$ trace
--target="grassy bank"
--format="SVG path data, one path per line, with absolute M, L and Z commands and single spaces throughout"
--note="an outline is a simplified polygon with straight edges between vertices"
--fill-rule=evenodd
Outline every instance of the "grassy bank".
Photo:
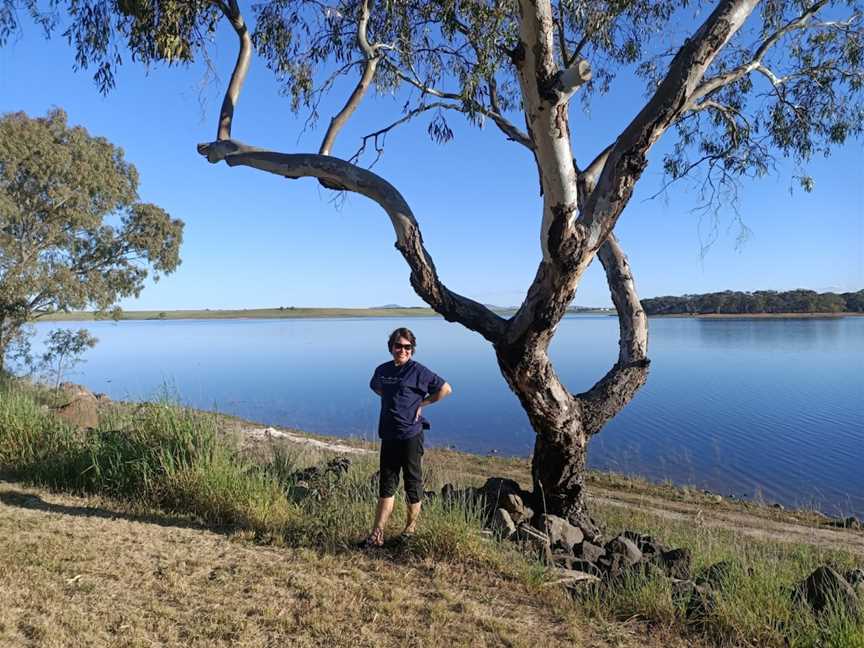
M 149 320 L 256 319 L 317 318 L 397 317 L 426 317 L 439 316 L 430 308 L 303 308 L 286 307 L 274 308 L 222 310 L 214 309 L 148 311 L 122 311 L 119 320 Z M 67 312 L 60 312 L 41 318 L 41 321 L 91 321 L 97 318 L 93 312 L 83 311 Z
M 338 570 L 337 565 L 355 565 L 368 559 L 350 547 L 366 533 L 376 493 L 374 455 L 356 457 L 343 479 L 324 477 L 313 484 L 314 496 L 308 496 L 293 476 L 298 469 L 323 462 L 328 455 L 275 441 L 251 445 L 226 429 L 219 417 L 164 403 L 107 407 L 97 430 L 83 431 L 66 426 L 50 412 L 51 393 L 6 381 L 0 384 L 0 468 L 4 477 L 65 493 L 100 498 L 101 505 L 142 515 L 173 515 L 218 531 L 252 548 L 264 545 L 291 558 L 294 571 Z M 864 625 L 838 611 L 818 616 L 792 602 L 791 588 L 816 567 L 829 562 L 842 571 L 861 563 L 861 556 L 808 544 L 763 541 L 688 520 L 676 522 L 636 509 L 595 503 L 593 513 L 604 521 L 608 538 L 626 528 L 650 534 L 671 545 L 691 549 L 697 573 L 721 559 L 733 565 L 710 611 L 697 620 L 687 619 L 683 602 L 675 599 L 667 580 L 649 572 L 586 591 L 573 599 L 548 584 L 551 577 L 544 565 L 517 552 L 511 543 L 498 543 L 482 532 L 482 512 L 468 501 L 447 505 L 435 498 L 425 505 L 419 535 L 409 546 L 394 545 L 383 557 L 398 569 L 405 565 L 435 565 L 488 599 L 503 587 L 557 618 L 550 643 L 573 641 L 582 627 L 627 634 L 635 624 L 649 633 L 632 645 L 691 644 L 773 646 L 864 646 Z M 524 463 L 441 451 L 427 455 L 427 488 L 438 490 L 445 483 L 476 484 L 492 474 L 524 475 Z M 365 626 L 379 613 L 389 618 L 400 607 L 384 597 L 353 622 Z M 506 623 L 479 642 L 494 644 L 520 635 L 520 629 Z M 309 623 L 328 624 L 326 607 L 307 610 Z M 14 551 L 12 570 L 30 565 L 27 557 Z M 404 507 L 398 506 L 393 529 L 403 521 Z M 592 635 L 600 646 L 616 642 Z M 193 632 L 207 633 L 190 619 Z M 214 624 L 210 617 L 196 623 Z M 435 636 L 424 634 L 431 646 Z

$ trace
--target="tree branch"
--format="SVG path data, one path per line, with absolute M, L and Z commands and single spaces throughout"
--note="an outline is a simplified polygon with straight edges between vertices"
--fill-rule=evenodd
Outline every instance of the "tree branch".
M 605 270 L 609 289 L 618 314 L 619 324 L 619 353 L 618 360 L 609 372 L 589 390 L 575 397 L 582 403 L 582 415 L 586 433 L 590 435 L 597 432 L 629 403 L 646 380 L 650 361 L 647 357 L 648 331 L 646 315 L 638 297 L 629 264 L 615 236 L 611 233 L 598 252 L 598 256 Z
M 629 200 L 634 186 L 647 164 L 647 153 L 663 133 L 687 108 L 695 91 L 699 88 L 706 71 L 721 50 L 744 24 L 755 8 L 759 0 L 721 0 L 717 7 L 674 57 L 667 73 L 653 95 L 639 113 L 620 135 L 610 153 L 597 184 L 578 220 L 578 225 L 582 226 L 587 234 L 587 250 L 597 249 L 606 238 Z
M 210 0 L 212 4 L 218 7 L 226 17 L 237 34 L 239 41 L 239 47 L 238 54 L 228 87 L 221 107 L 217 135 L 218 140 L 230 140 L 233 117 L 242 87 L 248 72 L 252 49 L 251 38 L 236 0 L 230 0 L 230 7 L 219 0 Z
M 362 0 L 360 7 L 360 16 L 357 29 L 357 43 L 366 58 L 360 80 L 344 106 L 337 115 L 332 118 L 319 150 L 319 155 L 330 155 L 332 147 L 339 132 L 362 101 L 374 77 L 379 60 L 378 48 L 369 44 L 367 33 L 368 25 L 374 0 Z
M 533 149 L 533 142 L 528 134 L 521 130 L 503 116 L 497 107 L 490 109 L 477 102 L 472 102 L 466 105 L 472 110 L 487 117 L 510 139 L 528 148 Z M 424 94 L 428 94 L 438 98 L 453 100 L 465 103 L 463 96 L 459 94 L 442 91 L 422 83 L 419 79 L 413 78 L 400 69 L 390 59 L 385 59 L 398 77 L 419 90 Z M 449 108 L 466 113 L 466 107 L 453 105 Z
M 387 181 L 370 171 L 334 157 L 311 154 L 284 154 L 256 148 L 231 140 L 198 145 L 198 151 L 213 164 L 223 160 L 230 166 L 247 166 L 290 178 L 312 177 L 346 190 L 366 196 L 381 206 L 389 216 L 397 238 L 395 246 L 401 253 L 411 269 L 410 281 L 418 295 L 447 320 L 458 322 L 494 343 L 502 336 L 506 327 L 506 321 L 481 304 L 451 291 L 440 281 L 431 258 L 423 245 L 419 226 L 409 206 L 400 193 Z
M 726 73 L 706 80 L 693 92 L 688 103 L 687 109 L 693 109 L 698 101 L 721 88 L 735 82 L 755 70 L 767 75 L 775 87 L 780 81 L 762 65 L 762 60 L 769 50 L 786 34 L 794 30 L 806 27 L 811 18 L 827 4 L 829 0 L 820 0 L 795 19 L 789 22 L 765 39 L 757 49 L 753 57 L 748 63 L 741 65 Z

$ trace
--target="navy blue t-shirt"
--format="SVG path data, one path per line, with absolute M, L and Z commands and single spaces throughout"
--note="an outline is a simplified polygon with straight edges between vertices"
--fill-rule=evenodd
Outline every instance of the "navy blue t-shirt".
M 386 440 L 395 439 L 407 439 L 421 433 L 423 417 L 417 420 L 417 410 L 421 401 L 428 395 L 436 393 L 446 381 L 421 364 L 413 360 L 398 367 L 392 360 L 376 367 L 369 386 L 375 391 L 381 393 L 381 410 L 379 420 L 379 437 Z

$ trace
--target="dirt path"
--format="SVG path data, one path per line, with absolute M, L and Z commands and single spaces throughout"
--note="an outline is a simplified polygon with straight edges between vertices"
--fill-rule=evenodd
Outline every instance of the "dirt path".
M 750 513 L 715 509 L 697 504 L 670 500 L 642 494 L 631 494 L 595 487 L 591 488 L 589 498 L 599 504 L 640 510 L 663 519 L 678 521 L 690 521 L 703 527 L 729 529 L 744 535 L 764 540 L 798 543 L 849 551 L 864 555 L 864 532 L 859 530 L 819 527 L 793 521 L 785 522 Z

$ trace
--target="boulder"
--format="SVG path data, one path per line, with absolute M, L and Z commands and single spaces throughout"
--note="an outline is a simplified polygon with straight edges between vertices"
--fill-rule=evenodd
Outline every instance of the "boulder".
M 666 574 L 673 578 L 685 580 L 689 580 L 691 576 L 691 571 L 692 557 L 690 551 L 684 547 L 663 552 L 655 557 L 655 562 L 661 566 Z
M 721 561 L 708 566 L 696 579 L 695 583 L 716 590 L 722 590 L 735 568 L 734 564 L 728 561 Z
M 516 531 L 516 526 L 507 510 L 500 508 L 494 512 L 490 527 L 497 538 L 505 539 L 510 538 Z
M 71 425 L 83 429 L 97 428 L 99 424 L 99 419 L 98 402 L 95 396 L 91 393 L 85 390 L 75 394 L 68 403 L 57 408 L 55 412 L 58 416 Z
M 528 521 L 532 519 L 534 515 L 534 511 L 529 507 L 525 505 L 521 496 L 515 493 L 508 493 L 498 500 L 504 509 L 508 512 L 515 523 L 518 524 L 524 521 Z
M 618 555 L 622 556 L 624 561 L 629 567 L 641 561 L 643 557 L 642 553 L 633 541 L 622 534 L 611 540 L 606 544 L 605 549 L 608 555 Z
M 512 537 L 521 543 L 523 549 L 533 554 L 538 555 L 549 562 L 554 561 L 548 536 L 544 533 L 523 522 L 517 528 L 516 532 Z
M 696 585 L 692 580 L 674 579 L 676 578 L 670 579 L 672 602 L 677 605 L 689 601 L 693 594 Z
M 545 530 L 553 549 L 558 548 L 570 553 L 583 542 L 584 537 L 582 531 L 564 519 L 555 515 L 545 514 L 541 516 L 542 526 Z
M 490 477 L 479 490 L 478 494 L 485 499 L 487 511 L 491 515 L 498 508 L 506 508 L 510 504 L 508 496 L 513 495 L 520 497 L 519 503 L 521 506 L 521 490 L 519 484 L 511 479 L 496 477 Z
M 632 531 L 626 530 L 621 534 L 625 537 L 633 541 L 642 553 L 645 559 L 649 559 L 655 556 L 659 555 L 668 550 L 665 546 L 650 536 Z
M 571 569 L 559 568 L 555 568 L 552 573 L 554 580 L 549 583 L 562 586 L 573 594 L 583 591 L 586 587 L 599 582 L 600 578 L 593 574 Z
M 605 555 L 606 553 L 605 549 L 586 540 L 573 550 L 574 556 L 591 563 L 596 563 L 598 559 Z
M 591 574 L 600 577 L 603 573 L 597 565 L 591 562 L 589 562 L 583 559 L 575 558 L 571 558 L 569 562 L 570 568 L 579 571 Z
M 832 603 L 843 607 L 850 616 L 856 617 L 861 614 L 861 604 L 851 584 L 839 574 L 828 566 L 820 566 L 795 588 L 793 595 L 794 599 L 799 602 L 805 602 L 817 613 L 821 612 L 831 605 Z
M 622 576 L 625 571 L 629 571 L 633 565 L 629 563 L 625 556 L 619 553 L 607 553 L 607 554 L 597 560 L 595 564 L 603 573 L 606 578 L 614 579 Z
M 685 610 L 685 616 L 690 622 L 701 623 L 715 610 L 717 603 L 716 596 L 710 588 L 694 584 L 688 601 Z
M 844 577 L 856 593 L 860 602 L 864 605 L 864 569 L 860 568 L 856 568 L 845 573 Z

